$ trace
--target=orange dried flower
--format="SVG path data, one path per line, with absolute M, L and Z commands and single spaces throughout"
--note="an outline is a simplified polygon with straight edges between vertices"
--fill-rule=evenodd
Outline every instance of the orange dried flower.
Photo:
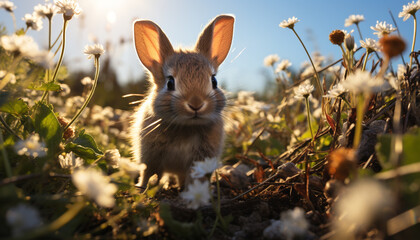
M 340 45 L 344 42 L 345 36 L 344 32 L 340 30 L 336 30 L 332 31 L 329 35 L 329 39 L 332 43 L 336 45 Z
M 406 44 L 404 40 L 400 37 L 395 35 L 390 36 L 388 35 L 384 35 L 379 41 L 380 46 L 381 44 L 382 52 L 389 58 L 391 58 L 397 56 L 402 53 L 405 49 L 406 48 Z

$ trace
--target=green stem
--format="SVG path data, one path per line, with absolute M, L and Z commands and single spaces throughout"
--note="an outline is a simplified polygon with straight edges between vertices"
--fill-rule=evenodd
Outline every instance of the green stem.
M 10 162 L 6 151 L 5 148 L 4 144 L 3 135 L 2 131 L 0 129 L 0 145 L 2 153 L 3 161 L 4 161 L 4 165 L 6 172 L 7 177 L 9 178 L 13 176 L 12 173 Z
M 51 41 L 52 27 L 52 23 L 51 18 L 48 18 L 49 25 L 48 34 L 49 32 L 48 43 L 48 51 L 51 51 Z M 50 69 L 48 68 L 46 72 L 47 78 L 47 82 L 50 82 Z
M 411 52 L 415 51 L 414 50 L 416 38 L 417 26 L 417 20 L 415 14 L 412 15 L 414 19 L 414 31 L 412 45 Z M 410 54 L 410 59 L 409 68 L 410 70 L 412 66 L 412 62 L 413 58 L 412 54 Z
M 363 39 L 360 28 L 359 27 L 358 23 L 354 24 L 356 25 L 360 38 L 360 40 L 364 40 Z
M 359 93 L 357 97 L 357 104 L 356 127 L 353 144 L 353 148 L 356 149 L 359 145 L 361 139 L 362 129 L 362 124 L 364 109 L 364 97 L 363 93 Z
M 14 14 L 14 12 L 10 12 L 10 13 L 12 17 L 14 28 L 15 33 L 17 30 L 16 18 Z
M 61 30 L 59 34 L 53 44 L 50 46 L 50 50 L 54 47 L 60 38 L 63 32 L 63 30 Z
M 216 218 L 214 224 L 210 233 L 209 238 L 211 238 L 212 237 L 217 226 L 219 219 L 222 225 L 222 226 L 226 226 L 220 211 L 221 202 L 220 199 L 220 186 L 218 178 L 218 174 L 216 170 L 215 173 L 216 180 L 217 196 L 217 201 L 215 205 Z
M 342 50 L 343 57 L 343 61 L 344 61 L 347 68 L 348 72 L 350 72 L 350 69 L 348 56 L 345 51 L 342 45 L 339 45 L 341 50 Z
M 1 114 L 0 117 L 0 121 L 3 125 L 6 131 L 7 131 L 15 137 L 20 140 L 22 140 L 17 134 L 17 133 L 12 130 L 10 126 L 9 126 Z
M 291 28 L 292 30 L 295 34 L 302 45 L 310 61 L 316 76 L 318 90 L 321 96 L 325 95 L 321 85 L 318 73 L 312 60 L 310 55 L 305 46 L 303 42 L 297 33 L 294 29 L 295 28 Z
M 348 101 L 344 96 L 340 96 L 340 97 L 346 104 L 350 109 L 352 108 L 351 105 Z
M 367 49 L 366 51 L 366 54 L 362 68 L 362 71 L 364 71 L 366 67 L 367 63 L 367 60 L 370 53 Z
M 95 66 L 96 68 L 94 82 L 91 90 L 90 93 L 87 98 L 80 110 L 79 110 L 70 122 L 65 126 L 64 131 L 70 127 L 77 119 L 81 114 L 85 108 L 86 108 L 92 97 L 95 91 L 97 84 L 99 75 L 100 65 L 99 60 L 99 56 L 95 56 Z
M 66 38 L 66 30 L 68 22 L 67 20 L 64 20 L 63 28 L 62 41 L 62 47 L 60 57 L 53 74 L 51 82 L 55 82 L 58 72 L 62 63 L 63 58 L 64 54 Z M 48 94 L 48 90 L 46 90 L 43 95 L 41 99 L 41 102 L 43 102 L 45 98 Z
M 309 96 L 305 97 L 305 100 L 307 112 L 308 124 L 311 135 L 312 140 L 314 139 L 312 127 L 311 122 L 311 116 L 310 111 L 309 100 Z

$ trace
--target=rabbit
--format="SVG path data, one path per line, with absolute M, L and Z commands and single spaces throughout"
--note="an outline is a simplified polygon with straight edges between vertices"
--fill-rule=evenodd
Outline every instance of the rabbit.
M 226 97 L 218 85 L 216 75 L 219 66 L 225 59 L 230 49 L 233 36 L 234 17 L 230 15 L 219 15 L 207 25 L 200 35 L 194 48 L 190 50 L 175 50 L 165 34 L 158 25 L 148 20 L 136 20 L 133 25 L 134 43 L 139 59 L 148 71 L 150 83 L 149 91 L 144 100 L 136 110 L 131 128 L 131 140 L 133 156 L 137 162 L 146 164 L 146 169 L 140 173 L 138 186 L 145 188 L 150 177 L 155 174 L 160 178 L 166 173 L 177 176 L 179 187 L 183 186 L 190 181 L 191 166 L 193 162 L 220 156 L 222 151 L 224 138 L 224 126 L 222 112 L 226 104 Z

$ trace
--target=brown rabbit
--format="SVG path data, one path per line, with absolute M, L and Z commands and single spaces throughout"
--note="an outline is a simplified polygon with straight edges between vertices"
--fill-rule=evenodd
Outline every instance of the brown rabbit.
M 149 93 L 145 100 L 136 111 L 131 133 L 133 151 L 134 157 L 138 162 L 146 164 L 147 168 L 140 175 L 140 186 L 145 187 L 151 175 L 157 174 L 160 180 L 163 173 L 176 174 L 180 186 L 189 181 L 190 167 L 194 161 L 202 161 L 206 158 L 218 157 L 221 153 L 224 139 L 222 112 L 226 104 L 226 99 L 222 91 L 217 85 L 216 74 L 219 66 L 225 59 L 230 49 L 233 33 L 234 17 L 227 15 L 219 15 L 201 33 L 194 49 L 190 50 L 174 50 L 167 37 L 157 24 L 143 19 L 134 22 L 134 41 L 138 56 L 145 67 L 149 70 L 151 86 Z

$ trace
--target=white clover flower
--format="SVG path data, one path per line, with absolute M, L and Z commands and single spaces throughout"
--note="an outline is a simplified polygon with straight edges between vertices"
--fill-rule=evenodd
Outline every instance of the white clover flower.
M 334 227 L 338 234 L 337 239 L 348 239 L 353 238 L 355 234 L 360 233 L 360 231 L 370 227 L 373 222 L 382 218 L 387 217 L 387 213 L 394 208 L 395 199 L 391 192 L 384 186 L 375 180 L 369 179 L 363 179 L 355 182 L 346 189 L 337 201 L 336 204 L 337 221 L 333 221 Z
M 416 2 L 412 1 L 412 3 L 408 3 L 408 4 L 403 6 L 403 8 L 402 12 L 399 13 L 399 18 L 403 17 L 403 21 L 405 21 L 411 16 L 413 16 L 414 17 L 416 12 L 420 9 L 420 2 L 418 1 Z
M 404 78 L 404 74 L 405 74 L 407 70 L 405 65 L 401 64 L 398 64 L 397 77 L 399 80 L 403 80 Z
M 357 94 L 362 93 L 376 93 L 381 91 L 385 89 L 384 88 L 385 82 L 381 79 L 375 78 L 371 76 L 371 74 L 367 71 L 363 71 L 359 69 L 352 74 L 347 77 L 346 80 L 342 81 L 342 84 L 344 88 L 352 92 Z
M 15 237 L 23 235 L 28 232 L 35 229 L 40 227 L 43 223 L 38 210 L 31 206 L 24 204 L 20 203 L 20 204 L 10 209 L 6 213 L 6 220 L 8 224 L 12 227 L 12 233 Z
M 14 2 L 8 1 L 0 1 L 0 8 L 4 8 L 5 10 L 9 12 L 14 12 L 12 11 L 17 8 L 16 7 L 13 3 Z
M 279 56 L 276 54 L 271 54 L 273 55 L 268 55 L 268 56 L 264 58 L 264 65 L 268 67 L 270 67 L 274 65 L 274 64 L 280 60 Z
M 368 53 L 377 51 L 381 50 L 379 48 L 379 46 L 376 40 L 370 38 L 366 38 L 365 41 L 361 40 L 360 41 L 361 47 L 365 48 Z
M 84 77 L 81 81 L 82 85 L 88 85 L 89 86 L 93 84 L 93 80 L 89 77 Z
M 193 209 L 197 209 L 201 206 L 208 205 L 210 201 L 210 189 L 209 181 L 207 180 L 203 182 L 195 178 L 193 183 L 188 185 L 187 187 L 187 191 L 184 191 L 180 193 L 181 198 L 188 202 L 188 207 Z
M 295 98 L 302 99 L 300 98 L 305 98 L 309 97 L 312 92 L 313 92 L 314 88 L 315 87 L 308 82 L 306 82 L 304 83 L 299 85 L 298 89 L 295 89 Z
M 11 84 L 15 84 L 16 82 L 16 78 L 15 74 L 11 73 L 9 73 L 5 70 L 0 70 L 0 80 L 3 81 L 3 80 L 6 76 L 8 77 L 7 82 Z
M 278 25 L 283 28 L 288 28 L 293 29 L 295 24 L 300 21 L 295 17 L 294 16 L 291 18 L 286 19 L 288 20 L 284 20 Z
M 340 83 L 336 83 L 338 84 L 334 85 L 332 89 L 328 91 L 328 92 L 324 97 L 332 98 L 336 98 L 341 97 L 344 93 L 348 92 L 348 90 L 344 88 L 342 84 Z
M 352 25 L 353 24 L 357 24 L 355 25 L 360 24 L 358 23 L 365 20 L 365 19 L 363 15 L 350 15 L 346 20 L 345 18 L 345 22 L 344 26 L 347 27 Z
M 191 173 L 191 177 L 194 178 L 201 178 L 207 175 L 208 174 L 212 174 L 216 169 L 220 167 L 221 164 L 220 163 L 217 158 L 207 158 L 203 161 L 198 161 L 194 162 L 192 167 L 191 168 L 192 172 Z
M 88 59 L 95 58 L 95 59 L 100 57 L 105 51 L 102 45 L 100 44 L 96 44 L 92 45 L 87 45 L 84 50 L 84 53 L 87 55 Z
M 110 150 L 106 150 L 104 154 L 105 161 L 111 166 L 116 167 L 118 167 L 119 164 L 118 164 L 121 157 L 121 156 L 118 149 L 108 149 Z
M 373 30 L 377 32 L 374 32 L 375 35 L 378 35 L 378 38 L 380 38 L 393 32 L 396 31 L 396 28 L 393 28 L 392 24 L 387 24 L 385 21 L 381 22 L 377 21 L 375 28 L 374 26 L 369 27 Z
M 115 184 L 110 183 L 110 177 L 106 176 L 99 170 L 92 168 L 88 168 L 86 169 L 80 169 L 75 171 L 72 175 L 72 180 L 74 184 L 81 193 L 87 196 L 95 201 L 99 205 L 103 207 L 113 207 L 115 204 L 115 200 L 114 195 L 118 189 Z
M 47 149 L 45 143 L 41 141 L 39 135 L 35 133 L 25 140 L 21 140 L 17 142 L 14 146 L 14 148 L 18 155 L 24 155 L 36 158 L 37 157 L 43 157 L 47 155 Z
M 58 13 L 62 13 L 65 20 L 69 20 L 75 15 L 77 16 L 81 14 L 82 11 L 77 2 L 73 0 L 55 0 L 54 2 L 58 9 Z
M 25 14 L 24 18 L 21 19 L 24 20 L 26 24 L 27 28 L 30 28 L 36 31 L 38 31 L 42 29 L 43 28 L 43 24 L 42 20 L 38 15 L 34 14 Z
M 308 232 L 309 224 L 305 217 L 305 213 L 303 209 L 297 207 L 292 210 L 288 210 L 281 213 L 281 217 L 280 220 L 272 221 L 271 225 L 263 231 L 263 237 L 270 239 L 284 239 L 291 240 L 296 239 L 300 237 L 304 238 L 304 237 Z
M 76 156 L 73 152 L 68 152 L 70 153 L 66 153 L 63 157 L 63 155 L 59 155 L 58 158 L 60 166 L 65 169 L 72 169 L 77 168 L 83 166 L 84 162 L 85 161 L 81 158 Z
M 0 44 L 6 51 L 10 51 L 10 52 L 22 54 L 25 57 L 31 56 L 33 55 L 33 51 L 38 49 L 38 47 L 32 37 L 25 35 L 18 35 L 14 34 L 12 35 L 5 35 L 0 38 Z
M 275 70 L 277 73 L 283 71 L 284 71 L 292 65 L 292 64 L 289 60 L 285 59 L 286 60 L 282 60 L 277 66 Z
M 134 162 L 127 158 L 121 157 L 119 160 L 118 165 L 119 163 L 119 169 L 127 174 L 132 178 L 138 177 L 141 172 L 142 172 L 146 169 L 146 165 L 142 163 L 143 164 L 139 164 L 135 162 Z
M 56 6 L 50 3 L 46 4 L 43 4 L 45 5 L 39 4 L 34 7 L 34 13 L 41 18 L 46 18 L 50 19 L 56 14 L 58 10 Z

